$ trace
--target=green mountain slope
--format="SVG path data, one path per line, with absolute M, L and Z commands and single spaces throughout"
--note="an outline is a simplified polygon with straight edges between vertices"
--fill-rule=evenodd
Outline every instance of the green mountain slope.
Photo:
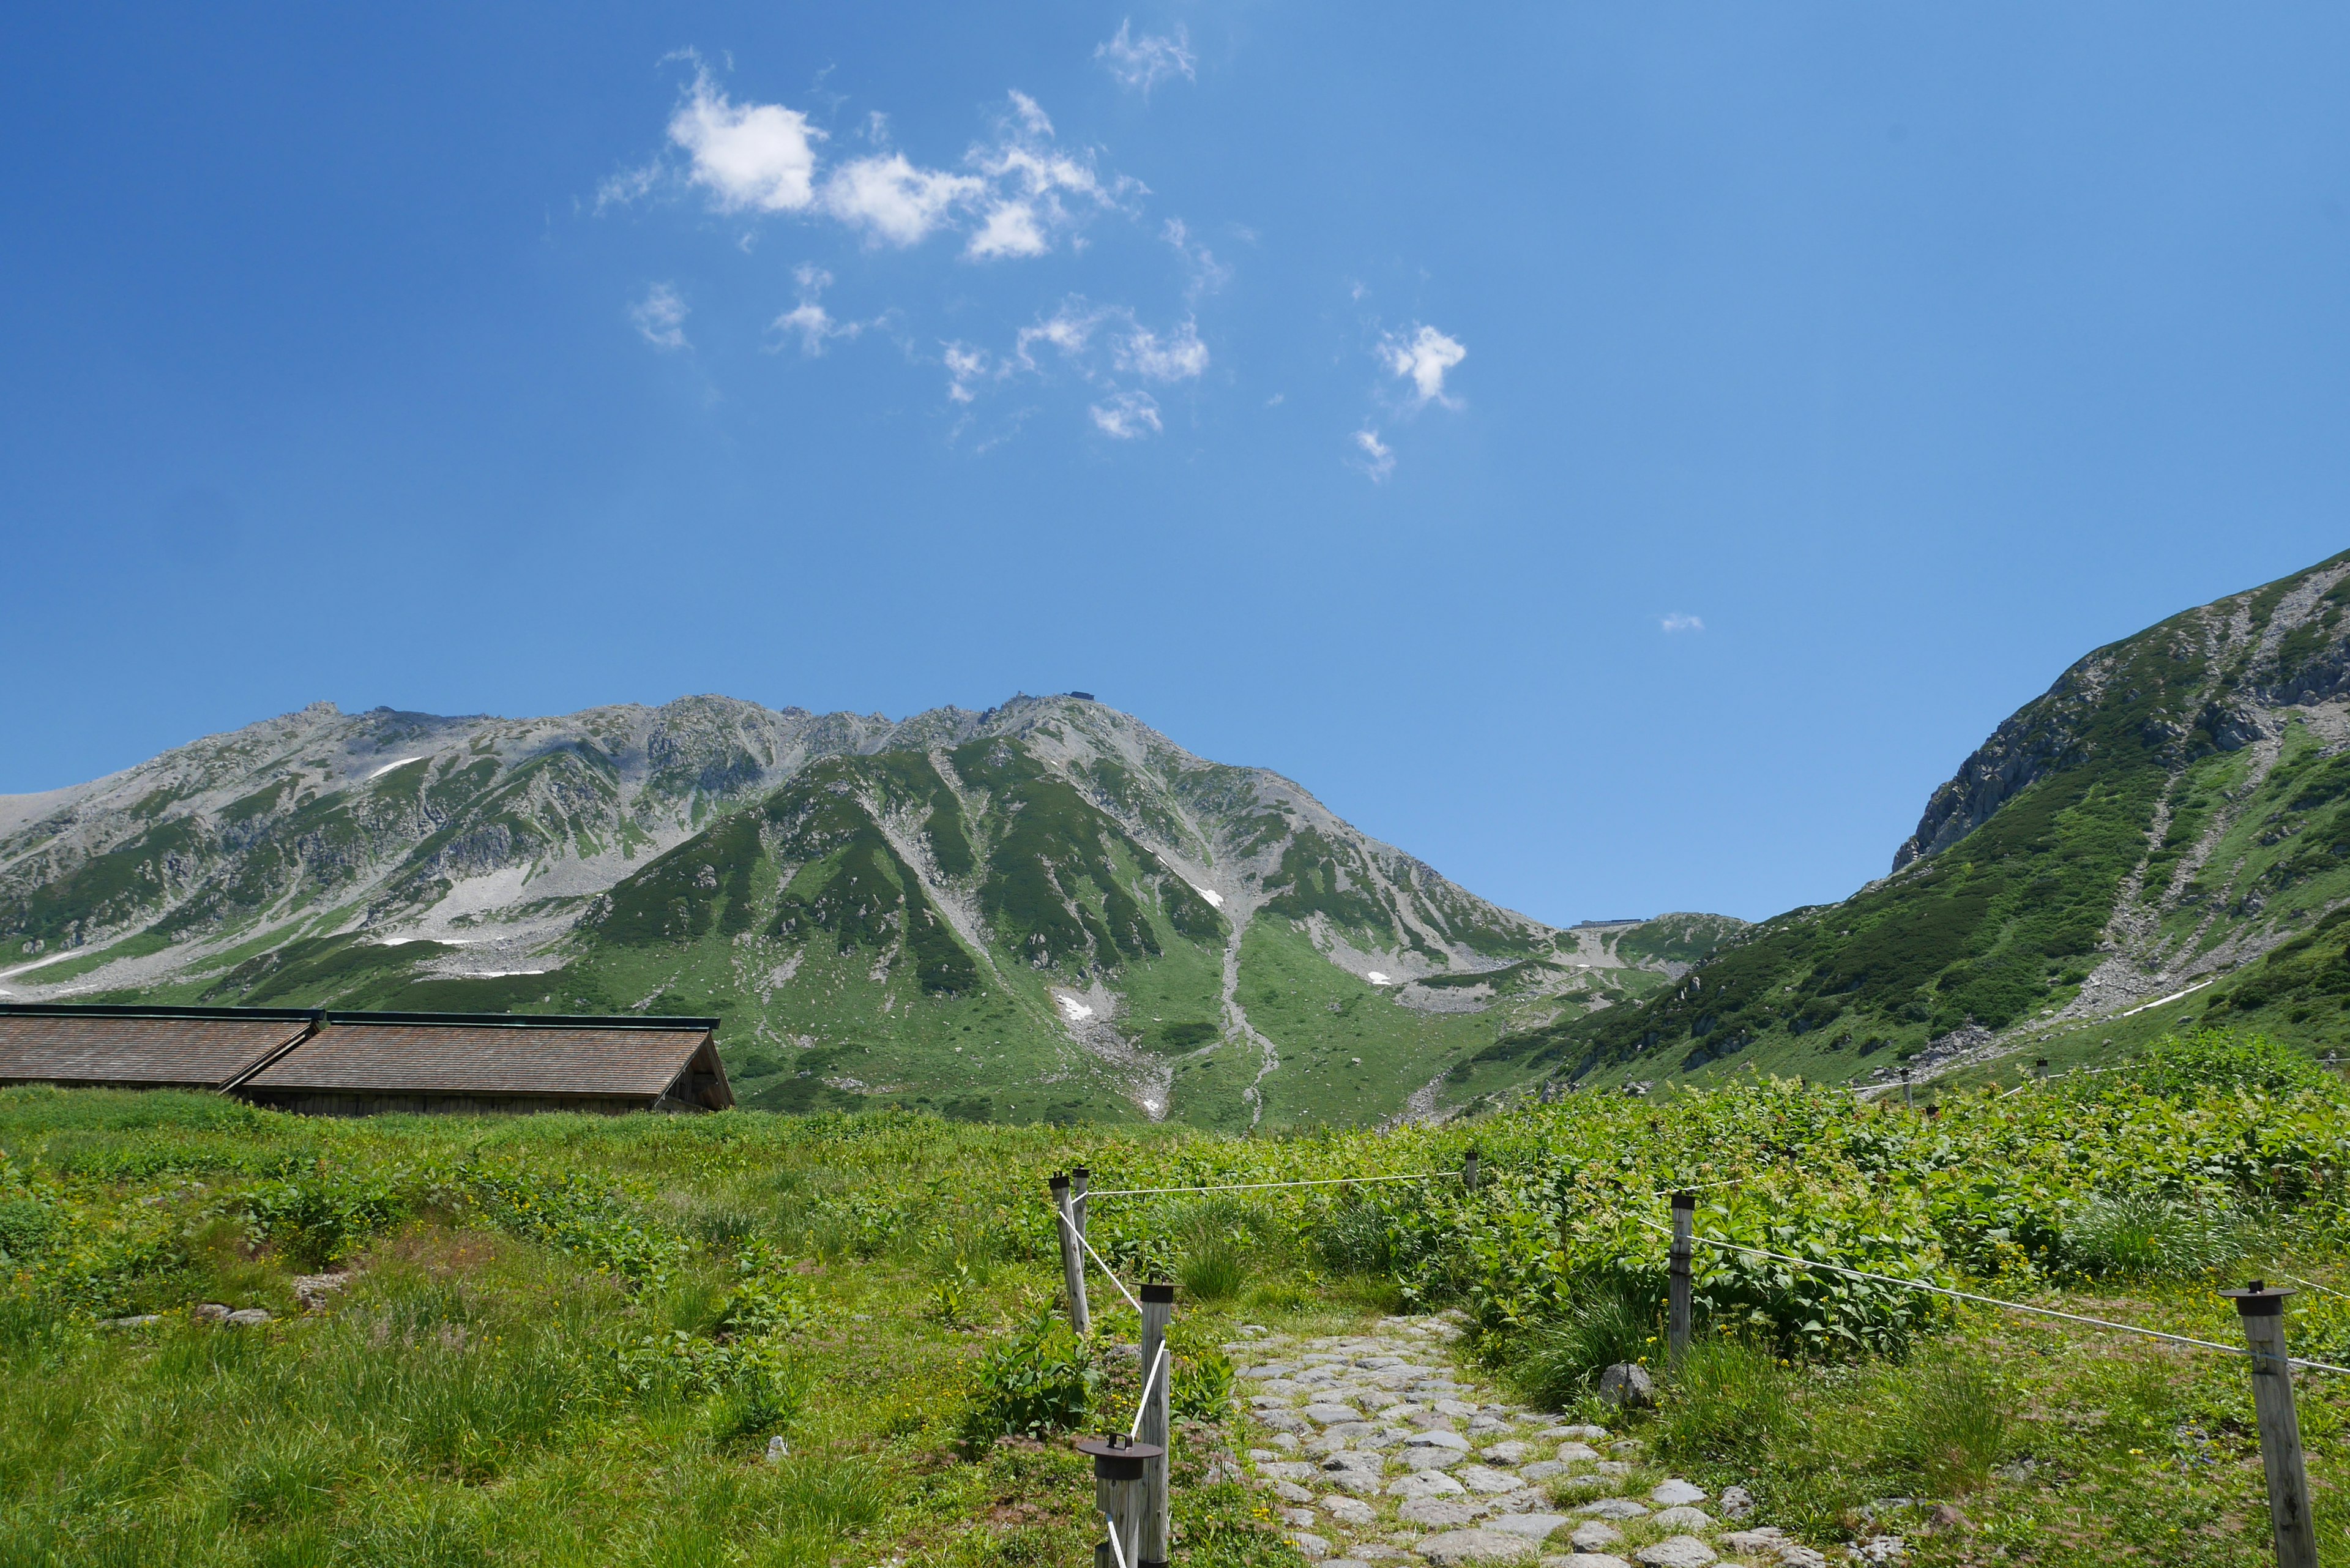
M 1368 1123 L 1457 1105 L 1470 1060 L 1503 1033 L 1653 992 L 1740 924 L 1703 915 L 1560 931 L 1483 902 L 1409 857 L 1362 836 L 1284 778 L 1197 759 L 1130 718 L 1089 701 L 1055 697 L 888 722 L 783 713 L 701 698 L 691 747 L 664 711 L 599 711 L 574 723 L 298 714 L 244 744 L 228 736 L 67 807 L 50 802 L 0 844 L 0 925 L 22 957 L 0 981 L 16 995 L 488 1011 L 715 1012 L 741 1100 L 786 1110 L 893 1100 L 974 1119 L 1172 1118 L 1227 1128 Z
M 2341 923 L 2350 891 L 2350 555 L 2186 613 L 2084 658 L 2044 695 L 2010 718 L 1933 797 L 1887 878 L 1835 905 L 1794 910 L 1755 927 L 1648 1002 L 1514 1033 L 1478 1055 L 1471 1078 L 1489 1093 L 1523 1079 L 1597 1084 L 1679 1076 L 1702 1081 L 1750 1064 L 1834 1080 L 1935 1073 L 2027 1049 L 2083 1056 L 2194 1013 L 2241 1018 L 2316 1045 L 2344 1039 L 2350 971 Z

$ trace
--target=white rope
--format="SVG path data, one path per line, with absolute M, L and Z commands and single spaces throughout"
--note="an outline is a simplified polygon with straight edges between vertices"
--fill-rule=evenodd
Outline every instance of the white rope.
M 2343 1299 L 2350 1299 L 2345 1293 L 2314 1281 L 2299 1276 L 2282 1270 L 2272 1270 L 2278 1276 L 2293 1282 L 2328 1295 Z
M 1454 1171 L 1399 1175 L 1346 1177 L 1281 1181 L 1149 1189 L 1097 1190 L 1087 1194 L 1089 1199 L 1133 1196 L 1149 1196 L 1263 1189 L 1337 1184 L 1456 1179 L 1462 1173 Z
M 1068 1215 L 1055 1204 L 1055 1210 L 1062 1223 L 1077 1241 L 1087 1254 L 1091 1257 L 1113 1284 L 1139 1314 L 1142 1311 L 1140 1303 L 1091 1246 L 1082 1231 L 1077 1229 Z
M 2089 1325 L 2237 1355 L 2251 1354 L 2246 1346 L 2233 1346 L 2129 1324 L 1999 1299 L 1913 1280 L 1779 1253 L 1699 1235 L 1691 1239 L 1705 1245 L 1863 1279 L 1872 1280 L 2013 1311 Z M 2289 1366 L 2337 1373 L 2350 1373 L 2350 1368 L 2297 1357 L 2288 1357 Z M 1668 1228 L 1631 1216 L 1636 1223 L 1664 1233 Z
M 1159 1351 L 1142 1387 L 1141 1397 L 1129 1432 L 1129 1438 L 1139 1438 L 1139 1429 L 1148 1408 L 1153 1386 L 1158 1379 L 1160 1369 L 1167 1362 L 1169 1350 L 1168 1343 L 1162 1339 Z
M 1101 1511 L 1101 1517 L 1105 1520 L 1109 1539 L 1118 1568 L 1129 1568 L 1124 1552 L 1117 1521 L 1106 1511 Z

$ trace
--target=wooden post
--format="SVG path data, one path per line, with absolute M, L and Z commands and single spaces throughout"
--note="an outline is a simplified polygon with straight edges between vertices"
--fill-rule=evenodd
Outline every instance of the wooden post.
M 2049 1076 L 2049 1059 L 2043 1056 L 2036 1059 L 2034 1064 L 2033 1075 L 2036 1080 L 2045 1081 Z
M 1077 1449 L 1094 1459 L 1097 1507 L 1116 1543 L 1107 1538 L 1096 1545 L 1096 1568 L 1136 1568 L 1142 1521 L 1142 1483 L 1146 1462 L 1164 1454 L 1157 1446 L 1131 1440 L 1123 1434 L 1111 1434 L 1101 1438 L 1081 1440 Z
M 1912 1074 L 1910 1069 L 1904 1068 L 1901 1073 L 1905 1108 L 1913 1108 L 1911 1082 Z
M 1696 1201 L 1694 1193 L 1679 1192 L 1671 1198 L 1672 1231 L 1669 1273 L 1669 1361 L 1677 1369 L 1688 1353 L 1691 1333 L 1691 1262 L 1694 1209 Z
M 1171 1351 L 1163 1366 L 1159 1362 L 1174 1309 L 1175 1286 L 1169 1282 L 1145 1282 L 1140 1288 L 1141 1315 L 1140 1357 L 1146 1379 L 1157 1374 L 1145 1392 L 1138 1437 L 1142 1444 L 1159 1447 L 1159 1456 L 1144 1460 L 1142 1518 L 1139 1561 L 1131 1568 L 1166 1568 L 1170 1541 L 1170 1468 L 1171 1452 L 1170 1399 L 1172 1368 Z
M 1073 1215 L 1076 1235 L 1081 1239 L 1088 1236 L 1088 1211 L 1087 1196 L 1089 1181 L 1089 1168 L 1080 1166 L 1071 1170 Z
M 1085 1254 L 1079 1243 L 1069 1175 L 1055 1174 L 1049 1182 L 1056 1214 L 1068 1314 L 1073 1328 L 1081 1338 L 1090 1334 L 1090 1322 L 1085 1285 Z
M 1462 1168 L 1462 1176 L 1465 1190 L 1473 1193 L 1478 1188 L 1480 1178 L 1480 1151 L 1471 1147 L 1465 1152 Z
M 2253 1280 L 2244 1289 L 2220 1293 L 2235 1301 L 2250 1350 L 2258 1434 L 2269 1494 L 2276 1559 L 2279 1568 L 2317 1568 L 2318 1560 L 2283 1327 L 2282 1304 L 2294 1292 Z

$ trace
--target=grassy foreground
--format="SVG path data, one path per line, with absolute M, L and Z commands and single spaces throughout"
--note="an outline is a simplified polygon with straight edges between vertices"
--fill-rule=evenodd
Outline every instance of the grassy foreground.
M 1174 1277 L 1182 1288 L 1176 1400 L 1189 1427 L 1178 1487 L 1179 1562 L 1202 1568 L 1300 1562 L 1253 1491 L 1202 1473 L 1221 1445 L 1250 1443 L 1222 1348 L 1243 1321 L 1327 1334 L 1384 1312 L 1457 1308 L 1471 1329 L 1463 1352 L 1544 1407 L 1574 1412 L 1607 1361 L 1655 1355 L 1667 1188 L 1705 1182 L 1700 1232 L 2235 1343 L 2234 1315 L 2210 1291 L 2250 1273 L 2350 1286 L 2345 1254 L 2350 1093 L 2302 1059 L 2209 1036 L 2162 1049 L 2141 1070 L 1903 1110 L 1791 1084 L 1752 1084 L 1659 1104 L 1590 1096 L 1465 1127 L 1245 1140 L 1190 1132 L 975 1126 L 910 1115 L 316 1122 L 190 1095 L 0 1090 L 0 1563 L 1062 1563 L 1084 1559 L 1090 1479 L 1058 1434 L 1128 1418 L 1132 1314 L 1107 1309 L 1099 1344 L 1081 1345 L 1051 1318 L 1058 1271 L 1043 1179 L 1081 1162 L 1107 1187 L 1453 1171 L 1473 1140 L 1488 1178 L 1473 1196 L 1451 1179 L 1101 1202 L 1094 1238 L 1127 1278 Z M 1919 1563 L 2263 1563 L 2266 1514 L 2241 1361 L 1966 1308 L 1886 1287 L 1714 1252 L 1700 1258 L 1704 1349 L 1633 1429 L 1661 1468 L 1756 1492 L 1762 1519 L 1820 1547 L 1899 1532 Z M 2350 1451 L 2350 1379 L 2308 1376 L 2300 1397 L 2324 1546 L 2350 1553 L 2336 1480 Z M 2290 1324 L 2299 1352 L 2350 1364 L 2350 1298 L 2308 1290 Z M 197 1320 L 194 1303 L 266 1308 L 274 1322 L 236 1329 Z M 296 1280 L 331 1271 L 344 1279 L 305 1311 Z

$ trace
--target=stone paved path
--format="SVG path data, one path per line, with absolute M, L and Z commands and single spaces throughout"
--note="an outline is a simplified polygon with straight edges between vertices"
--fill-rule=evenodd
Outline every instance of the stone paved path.
M 1301 1551 L 1327 1568 L 1367 1568 L 1383 1561 L 1435 1565 L 1517 1563 L 1541 1568 L 1824 1567 L 1825 1557 L 1768 1528 L 1741 1528 L 1751 1503 L 1738 1488 L 1718 1498 L 1647 1465 L 1639 1441 L 1499 1402 L 1455 1366 L 1450 1347 L 1462 1331 L 1445 1317 L 1383 1318 L 1371 1334 L 1301 1339 L 1248 1324 L 1226 1349 L 1236 1364 L 1253 1480 L 1270 1492 Z

